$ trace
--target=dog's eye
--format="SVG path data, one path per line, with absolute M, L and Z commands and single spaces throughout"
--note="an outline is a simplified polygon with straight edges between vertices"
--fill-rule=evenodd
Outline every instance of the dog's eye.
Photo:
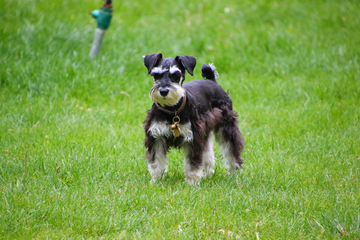
M 151 76 L 153 76 L 155 80 L 161 79 L 161 74 L 157 73 L 152 73 Z
M 172 80 L 177 82 L 180 81 L 181 77 L 181 73 L 180 72 L 176 72 L 172 74 L 171 73 L 171 78 Z

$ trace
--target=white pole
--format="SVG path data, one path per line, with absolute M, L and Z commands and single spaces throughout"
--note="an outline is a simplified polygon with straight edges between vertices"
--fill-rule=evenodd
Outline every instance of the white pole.
M 97 56 L 99 53 L 102 43 L 102 41 L 106 31 L 102 29 L 98 28 L 96 28 L 94 38 L 92 44 L 91 50 L 89 56 L 89 57 L 93 58 Z

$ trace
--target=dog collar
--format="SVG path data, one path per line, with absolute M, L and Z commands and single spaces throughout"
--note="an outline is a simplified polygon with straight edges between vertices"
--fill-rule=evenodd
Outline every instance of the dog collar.
M 184 108 L 187 100 L 186 93 L 184 92 L 183 100 L 181 105 L 178 110 L 172 111 L 168 110 L 163 107 L 161 107 L 159 103 L 155 102 L 155 104 L 158 109 L 171 115 L 177 116 Z

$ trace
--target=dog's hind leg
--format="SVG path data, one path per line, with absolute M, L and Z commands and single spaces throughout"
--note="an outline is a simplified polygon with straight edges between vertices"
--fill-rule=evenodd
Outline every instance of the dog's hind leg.
M 148 165 L 149 171 L 152 177 L 150 183 L 154 183 L 159 179 L 164 177 L 167 170 L 168 159 L 166 155 L 168 148 L 166 142 L 164 138 L 157 138 L 152 140 L 154 140 L 153 145 L 152 143 L 150 148 L 150 145 L 147 152 L 148 161 Z
M 205 147 L 203 155 L 204 171 L 204 177 L 208 177 L 212 176 L 214 172 L 213 168 L 215 165 L 215 158 L 213 148 L 213 142 L 212 135 L 211 133 L 208 137 Z
M 229 173 L 233 173 L 237 170 L 242 168 L 241 165 L 244 161 L 240 155 L 243 150 L 245 143 L 243 138 L 237 125 L 238 120 L 236 112 L 229 109 L 222 109 L 223 111 L 222 113 L 223 115 L 221 123 L 219 123 L 216 129 L 215 134 L 218 143 L 222 150 L 222 154 L 224 159 L 225 166 L 228 170 Z

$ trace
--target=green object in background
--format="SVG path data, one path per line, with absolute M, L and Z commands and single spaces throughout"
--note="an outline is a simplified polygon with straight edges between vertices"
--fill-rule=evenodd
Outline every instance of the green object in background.
M 93 14 L 91 15 L 97 19 L 97 28 L 104 29 L 102 30 L 107 30 L 110 24 L 112 16 L 112 10 L 111 8 L 107 8 L 103 6 L 101 6 L 100 11 L 98 15 L 97 14 L 95 15 Z
M 99 53 L 104 35 L 110 24 L 112 16 L 112 8 L 111 1 L 107 1 L 103 6 L 101 6 L 100 10 L 95 10 L 91 12 L 92 11 L 88 12 L 96 19 L 97 23 L 97 27 L 95 31 L 94 39 L 92 45 L 89 56 L 93 58 L 94 57 L 96 57 Z

